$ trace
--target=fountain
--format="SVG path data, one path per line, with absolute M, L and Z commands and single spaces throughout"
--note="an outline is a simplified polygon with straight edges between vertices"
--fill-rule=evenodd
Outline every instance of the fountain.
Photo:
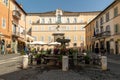
M 65 39 L 65 37 L 62 38 L 64 39 L 59 38 L 55 41 L 60 42 L 62 47 L 65 48 L 66 48 L 66 45 L 65 44 L 70 42 L 70 39 Z

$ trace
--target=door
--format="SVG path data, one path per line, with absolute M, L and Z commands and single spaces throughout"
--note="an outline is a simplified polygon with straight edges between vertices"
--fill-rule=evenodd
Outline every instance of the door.
M 106 51 L 109 55 L 110 53 L 110 41 L 107 41 L 106 44 Z
M 115 44 L 115 50 L 116 48 L 115 53 L 118 54 L 118 48 L 119 50 L 118 45 L 118 41 L 116 41 Z

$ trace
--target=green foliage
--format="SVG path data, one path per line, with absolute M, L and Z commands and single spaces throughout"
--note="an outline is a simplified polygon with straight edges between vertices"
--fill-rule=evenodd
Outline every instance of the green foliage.
M 40 54 L 36 54 L 34 55 L 36 59 L 40 58 L 41 55 Z
M 90 56 L 86 55 L 87 56 L 84 56 L 85 61 L 90 61 Z
M 25 55 L 25 53 L 23 49 L 21 52 L 21 55 Z

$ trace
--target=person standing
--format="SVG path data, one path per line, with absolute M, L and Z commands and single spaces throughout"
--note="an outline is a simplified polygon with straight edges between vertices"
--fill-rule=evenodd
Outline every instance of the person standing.
M 4 55 L 5 53 L 5 47 L 6 46 L 2 45 L 1 50 L 1 54 Z

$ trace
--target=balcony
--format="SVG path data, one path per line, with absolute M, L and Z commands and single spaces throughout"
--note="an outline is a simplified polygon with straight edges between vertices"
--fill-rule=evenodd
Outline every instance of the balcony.
M 94 36 L 96 38 L 102 38 L 109 37 L 111 35 L 110 31 L 106 31 L 99 33 Z
M 12 36 L 17 37 L 21 36 L 20 35 L 20 33 L 15 31 L 13 31 L 12 34 Z
M 13 17 L 14 17 L 18 19 L 22 18 L 21 17 L 21 15 L 19 11 L 17 10 L 13 10 Z

